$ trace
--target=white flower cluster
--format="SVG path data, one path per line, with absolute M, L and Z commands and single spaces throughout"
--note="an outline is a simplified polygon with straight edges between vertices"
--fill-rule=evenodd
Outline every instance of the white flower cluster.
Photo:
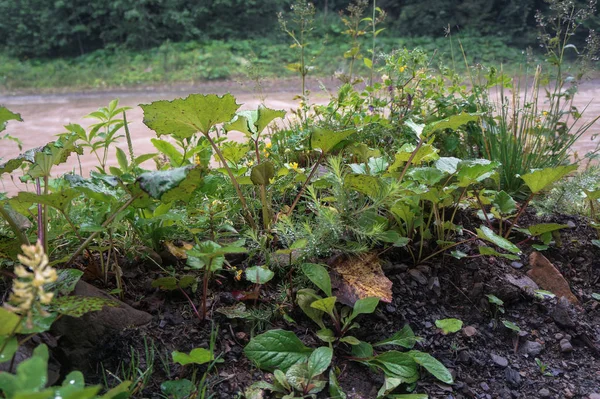
M 53 293 L 45 292 L 44 285 L 53 282 L 57 280 L 57 274 L 56 270 L 48 265 L 49 261 L 47 256 L 44 252 L 43 246 L 38 241 L 35 245 L 28 246 L 26 245 L 21 246 L 24 255 L 17 255 L 21 264 L 15 267 L 14 272 L 17 277 L 13 282 L 12 291 L 8 301 L 10 303 L 4 305 L 8 310 L 26 317 L 31 320 L 33 310 L 35 306 L 43 316 L 48 314 L 38 305 L 42 304 L 49 304 L 53 297 Z

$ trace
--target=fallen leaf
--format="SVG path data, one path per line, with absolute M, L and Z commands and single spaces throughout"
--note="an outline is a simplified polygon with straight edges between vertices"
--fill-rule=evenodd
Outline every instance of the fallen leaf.
M 363 299 L 369 297 L 378 297 L 381 301 L 389 303 L 392 301 L 392 283 L 385 275 L 381 267 L 380 261 L 376 253 L 368 253 L 363 255 L 350 257 L 343 255 L 334 258 L 330 263 L 332 274 L 332 285 L 337 291 L 338 300 L 346 305 L 353 306 L 358 299 Z
M 186 251 L 190 250 L 194 247 L 191 243 L 183 242 L 183 246 L 177 246 L 171 241 L 166 241 L 165 240 L 164 245 L 168 252 L 178 259 L 183 260 L 187 259 L 187 255 Z

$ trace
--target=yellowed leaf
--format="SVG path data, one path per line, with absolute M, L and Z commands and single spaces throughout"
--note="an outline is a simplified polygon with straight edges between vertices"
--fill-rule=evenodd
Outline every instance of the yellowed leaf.
M 182 260 L 187 259 L 187 255 L 186 251 L 190 250 L 194 247 L 191 243 L 183 242 L 181 247 L 176 245 L 171 241 L 165 241 L 164 244 L 168 252 L 178 259 Z
M 369 297 L 378 297 L 381 301 L 389 303 L 392 301 L 392 283 L 385 275 L 381 267 L 380 261 L 376 253 L 369 253 L 363 255 L 350 257 L 346 256 L 341 256 L 337 257 L 330 262 L 332 272 L 332 285 L 337 290 L 336 295 L 339 301 L 352 307 L 358 299 L 363 299 Z

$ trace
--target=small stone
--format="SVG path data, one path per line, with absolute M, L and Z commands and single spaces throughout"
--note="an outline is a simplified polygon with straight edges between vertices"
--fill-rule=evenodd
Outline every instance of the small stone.
M 491 388 L 489 386 L 486 382 L 482 382 L 480 385 L 480 387 L 481 387 L 483 391 L 487 391 Z
M 571 227 L 571 229 L 576 227 L 576 225 L 573 221 L 569 220 L 567 223 L 567 225 L 570 229 Z
M 504 372 L 507 383 L 510 387 L 514 388 L 518 388 L 521 384 L 522 380 L 521 376 L 518 371 L 515 370 L 509 367 L 507 367 Z
M 478 332 L 476 328 L 472 326 L 467 326 L 463 328 L 463 334 L 467 337 L 472 337 L 476 335 L 477 335 Z
M 596 393 L 592 393 L 589 395 L 589 399 L 600 399 L 600 394 Z
M 558 341 L 562 340 L 564 338 L 564 334 L 560 333 L 556 333 L 558 334 L 555 334 L 555 339 Z
M 390 313 L 395 313 L 397 309 L 396 307 L 390 304 L 387 304 L 386 307 L 386 311 Z
M 573 351 L 573 347 L 571 343 L 566 339 L 562 339 L 560 342 L 560 348 L 562 353 L 569 353 Z
M 427 265 L 418 265 L 417 268 L 418 270 L 427 275 L 429 275 L 431 272 L 431 268 Z
M 471 361 L 471 356 L 468 351 L 460 351 L 458 355 L 458 361 L 461 363 L 465 364 L 469 364 Z
M 424 274 L 419 270 L 417 269 L 412 269 L 408 271 L 409 275 L 417 282 L 422 285 L 427 285 L 428 281 Z
M 491 354 L 490 356 L 495 364 L 503 368 L 507 367 L 508 365 L 508 359 L 499 355 Z
M 441 293 L 441 287 L 440 282 L 438 277 L 433 277 L 429 279 L 428 288 L 430 290 L 434 292 L 436 296 L 440 297 Z
M 566 388 L 565 391 L 565 397 L 568 399 L 570 399 L 574 397 L 574 393 L 568 388 Z
M 511 263 L 511 266 L 516 269 L 520 269 L 524 266 L 523 263 L 515 261 Z
M 543 345 L 536 341 L 531 341 L 527 341 L 521 345 L 521 351 L 531 356 L 536 356 L 540 353 L 541 353 L 543 349 Z
M 554 321 L 559 327 L 568 328 L 574 328 L 575 324 L 571 317 L 569 310 L 569 305 L 560 300 L 555 308 L 550 314 L 551 317 Z
M 424 323 L 424 327 L 428 329 L 433 327 L 433 324 L 431 322 L 427 321 L 425 322 Z
M 538 391 L 538 395 L 542 398 L 550 397 L 550 392 L 547 388 L 543 388 Z

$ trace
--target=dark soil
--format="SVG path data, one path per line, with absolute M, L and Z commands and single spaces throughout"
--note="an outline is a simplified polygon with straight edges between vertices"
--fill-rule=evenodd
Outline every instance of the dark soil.
M 575 308 L 557 299 L 540 299 L 509 283 L 505 275 L 523 277 L 528 269 L 528 254 L 533 250 L 522 244 L 524 252 L 520 262 L 488 257 L 477 257 L 458 260 L 448 255 L 436 257 L 431 263 L 416 266 L 419 273 L 409 271 L 415 267 L 405 252 L 387 253 L 383 269 L 393 283 L 394 300 L 390 304 L 381 303 L 376 314 L 359 318 L 361 328 L 354 334 L 360 339 L 372 342 L 388 337 L 407 323 L 422 340 L 415 348 L 429 353 L 445 364 L 455 376 L 455 385 L 444 385 L 425 373 L 414 391 L 429 394 L 429 398 L 594 398 L 593 394 L 600 394 L 600 363 L 598 349 L 600 338 L 600 303 L 592 298 L 592 293 L 600 291 L 600 250 L 591 244 L 596 232 L 578 217 L 558 216 L 541 220 L 529 214 L 522 221 L 568 223 L 574 228 L 562 230 L 560 240 L 544 253 L 569 282 L 581 305 Z M 165 274 L 153 264 L 135 261 L 123 265 L 128 304 L 153 315 L 152 323 L 142 328 L 126 330 L 107 338 L 106 344 L 93 352 L 91 382 L 102 382 L 100 364 L 114 375 L 128 362 L 132 348 L 141 354 L 141 367 L 145 365 L 143 336 L 157 348 L 153 377 L 143 390 L 141 397 L 159 398 L 161 381 L 178 378 L 191 378 L 191 370 L 173 364 L 167 371 L 158 357 L 171 364 L 170 352 L 174 350 L 187 352 L 196 347 L 208 348 L 212 326 L 218 330 L 215 352 L 224 360 L 211 375 L 211 391 L 215 398 L 233 398 L 251 383 L 271 377 L 253 366 L 243 354 L 243 348 L 252 335 L 268 328 L 283 328 L 294 331 L 308 346 L 319 346 L 315 325 L 297 310 L 288 313 L 298 324 L 287 324 L 267 302 L 258 302 L 257 308 L 267 309 L 267 317 L 261 323 L 228 318 L 214 310 L 236 303 L 232 290 L 247 289 L 247 284 L 235 282 L 228 273 L 213 280 L 210 305 L 212 321 L 199 322 L 184 295 L 178 292 L 165 292 L 151 287 L 152 280 Z M 348 347 L 336 351 L 335 364 L 342 372 L 339 380 L 349 398 L 374 398 L 383 381 L 383 376 L 345 358 Z M 444 335 L 435 326 L 435 320 L 456 317 L 464 322 L 463 330 L 453 334 Z M 503 314 L 488 302 L 487 294 L 494 294 L 505 302 Z M 521 336 L 503 326 L 502 320 L 510 321 L 521 327 Z M 263 299 L 278 302 L 274 286 L 263 293 Z M 477 222 L 464 218 L 465 229 Z M 200 295 L 199 291 L 193 298 L 198 307 Z M 544 371 L 536 362 L 536 358 L 545 366 Z M 460 248 L 469 254 L 470 248 Z M 255 306 L 250 300 L 247 307 Z

